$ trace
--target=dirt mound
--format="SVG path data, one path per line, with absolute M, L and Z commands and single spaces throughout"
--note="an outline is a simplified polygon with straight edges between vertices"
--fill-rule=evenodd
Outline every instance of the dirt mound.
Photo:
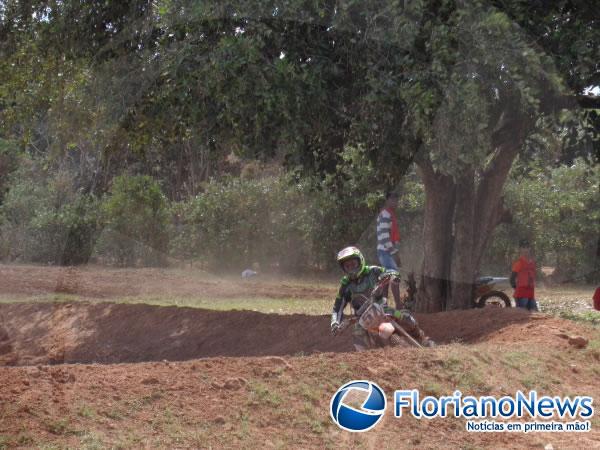
M 102 303 L 74 303 L 20 303 L 0 305 L 0 365 L 24 365 L 74 363 L 116 363 L 170 360 L 176 361 L 219 356 L 253 356 L 310 354 L 317 352 L 352 352 L 350 328 L 336 338 L 329 336 L 329 316 L 265 314 L 251 311 L 217 311 L 188 308 Z M 468 343 L 493 340 L 507 342 L 514 341 L 525 333 L 530 341 L 536 338 L 545 339 L 550 331 L 568 333 L 565 322 L 542 315 L 532 315 L 520 310 L 484 309 L 417 316 L 422 328 L 438 343 L 463 342 Z
M 209 358 L 183 362 L 149 362 L 134 364 L 0 367 L 0 424 L 2 443 L 10 448 L 300 448 L 421 448 L 425 449 L 494 448 L 529 449 L 556 448 L 597 448 L 600 436 L 595 423 L 590 433 L 467 433 L 464 418 L 416 419 L 407 414 L 401 418 L 393 417 L 390 404 L 381 424 L 368 433 L 350 433 L 340 430 L 329 417 L 329 399 L 342 384 L 354 379 L 367 379 L 378 383 L 390 397 L 394 389 L 419 389 L 423 394 L 450 395 L 458 388 L 465 394 L 503 396 L 531 389 L 551 396 L 578 393 L 598 398 L 597 368 L 598 352 L 556 348 L 552 339 L 543 346 L 518 339 L 510 345 L 480 342 L 472 346 L 450 345 L 424 350 L 387 349 L 361 353 L 326 353 L 300 357 L 280 357 Z
M 464 418 L 434 419 L 394 418 L 390 410 L 374 431 L 367 433 L 344 433 L 329 418 L 329 402 L 333 393 L 344 383 L 356 378 L 376 381 L 389 396 L 396 389 L 417 389 L 424 394 L 448 395 L 458 389 L 465 394 L 503 396 L 532 389 L 551 396 L 578 393 L 598 397 L 597 368 L 600 352 L 592 344 L 581 350 L 568 337 L 579 334 L 598 343 L 598 332 L 567 321 L 517 310 L 474 310 L 418 316 L 427 332 L 442 343 L 461 341 L 470 345 L 451 344 L 432 349 L 386 349 L 360 353 L 350 352 L 350 335 L 333 338 L 328 335 L 328 316 L 278 316 L 245 311 L 218 312 L 186 308 L 115 304 L 49 303 L 0 305 L 0 347 L 10 350 L 0 356 L 0 364 L 21 364 L 26 366 L 0 368 L 0 446 L 34 448 L 441 448 L 515 448 L 596 448 L 600 436 L 595 423 L 590 433 L 466 433 Z M 86 362 L 141 362 L 134 364 L 69 364 L 49 366 L 43 362 Z M 201 358 L 172 363 L 163 359 Z M 266 355 L 261 357 L 222 357 L 239 355 Z M 303 357 L 294 352 L 314 353 Z
M 293 315 L 271 315 L 248 311 L 216 311 L 186 308 L 104 303 L 74 303 L 37 304 L 29 303 L 0 305 L 0 325 L 5 328 L 12 347 L 12 352 L 0 356 L 0 361 L 5 365 L 28 365 L 48 363 L 109 363 L 191 359 L 215 356 L 262 356 L 351 350 L 347 338 L 332 339 L 329 335 L 327 318 L 323 316 Z

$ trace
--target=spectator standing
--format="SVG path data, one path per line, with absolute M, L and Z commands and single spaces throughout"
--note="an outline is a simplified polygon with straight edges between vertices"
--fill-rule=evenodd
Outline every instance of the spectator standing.
M 519 248 L 520 256 L 518 260 L 513 263 L 511 277 L 510 276 L 511 285 L 515 290 L 513 296 L 516 302 L 516 306 L 532 311 L 538 311 L 538 306 L 535 297 L 535 277 L 536 267 L 535 262 L 531 255 L 530 245 L 528 239 L 522 239 L 519 243 Z
M 384 205 L 377 218 L 377 253 L 380 264 L 387 270 L 397 271 L 400 265 L 399 254 L 398 255 L 400 236 L 395 210 L 398 204 L 398 195 L 393 192 L 387 192 Z

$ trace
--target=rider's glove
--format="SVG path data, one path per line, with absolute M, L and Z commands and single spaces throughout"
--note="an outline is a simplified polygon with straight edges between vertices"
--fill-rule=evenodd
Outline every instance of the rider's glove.
M 331 325 L 331 332 L 334 337 L 338 332 L 340 328 L 340 326 L 339 322 L 332 322 Z

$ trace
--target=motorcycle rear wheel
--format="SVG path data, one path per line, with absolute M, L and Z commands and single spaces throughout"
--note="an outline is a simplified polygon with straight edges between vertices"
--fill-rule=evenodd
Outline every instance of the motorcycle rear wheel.
M 479 308 L 488 307 L 493 307 L 508 308 L 512 306 L 510 299 L 504 292 L 498 291 L 490 291 L 478 299 L 477 305 Z
M 389 341 L 390 342 L 390 346 L 394 347 L 399 346 L 406 346 L 407 344 L 400 336 L 394 333 L 390 338 Z

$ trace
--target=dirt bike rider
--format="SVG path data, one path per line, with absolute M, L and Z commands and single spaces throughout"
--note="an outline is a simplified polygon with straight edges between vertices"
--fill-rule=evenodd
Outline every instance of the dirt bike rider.
M 398 272 L 386 271 L 383 267 L 375 266 L 367 266 L 360 250 L 353 246 L 342 249 L 337 256 L 337 262 L 346 274 L 341 280 L 339 291 L 334 304 L 331 319 L 331 331 L 334 336 L 339 329 L 343 314 L 344 307 L 350 303 L 355 313 L 361 306 L 365 296 L 369 298 L 382 276 L 398 276 Z M 417 322 L 408 310 L 398 310 L 388 306 L 383 292 L 375 295 L 375 301 L 383 306 L 385 313 L 393 317 L 399 325 L 423 346 L 430 346 L 434 345 L 433 341 L 426 337 L 424 333 L 418 326 Z M 367 332 L 356 322 L 353 331 L 353 343 L 357 351 L 366 350 L 368 346 Z M 360 297 L 354 294 L 363 294 Z

